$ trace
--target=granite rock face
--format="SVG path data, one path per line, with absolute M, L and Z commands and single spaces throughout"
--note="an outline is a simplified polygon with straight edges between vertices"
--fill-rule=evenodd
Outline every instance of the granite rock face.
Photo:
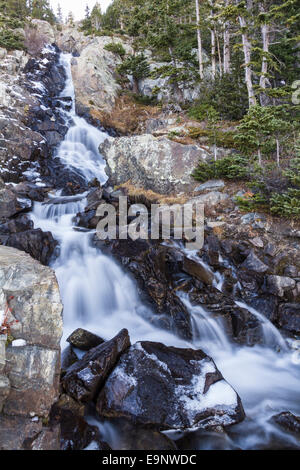
M 112 185 L 118 185 L 129 181 L 133 184 L 159 193 L 166 194 L 176 191 L 182 191 L 190 187 L 192 181 L 191 172 L 191 168 L 195 168 L 199 160 L 204 160 L 208 155 L 206 151 L 196 145 L 185 145 L 172 141 L 165 137 L 159 138 L 155 138 L 150 134 L 132 137 L 110 138 L 100 145 L 100 152 L 104 157 L 107 163 L 106 170 Z
M 28 438 L 32 446 L 35 438 L 39 433 L 40 441 L 36 447 L 43 447 L 42 431 L 48 435 L 51 429 L 43 428 L 42 417 L 47 419 L 52 405 L 58 397 L 59 389 L 60 359 L 60 342 L 62 334 L 62 307 L 58 286 L 54 272 L 50 268 L 43 266 L 28 255 L 16 249 L 0 246 L 0 318 L 1 322 L 0 329 L 1 336 L 7 333 L 9 341 L 3 352 L 5 364 L 2 368 L 0 398 L 2 410 L 0 417 L 0 426 L 6 431 L 0 432 L 0 449 L 20 449 L 28 447 Z M 55 432 L 51 432 L 53 445 L 57 441 Z

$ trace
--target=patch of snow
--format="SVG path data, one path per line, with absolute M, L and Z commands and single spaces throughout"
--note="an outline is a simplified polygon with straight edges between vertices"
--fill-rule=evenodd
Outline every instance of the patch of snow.
M 95 441 L 93 441 L 83 450 L 88 451 L 92 451 L 99 450 L 99 447 L 97 442 Z
M 199 374 L 193 376 L 192 380 L 190 385 L 182 385 L 177 387 L 176 394 L 182 404 L 192 426 L 194 425 L 197 414 L 203 410 L 215 409 L 216 411 L 221 411 L 222 415 L 218 417 L 218 413 L 213 419 L 215 423 L 217 418 L 218 424 L 228 425 L 232 420 L 230 416 L 237 406 L 237 395 L 233 388 L 223 379 L 211 385 L 205 394 L 204 392 L 207 374 L 216 372 L 216 369 L 212 361 L 206 362 L 200 361 L 201 367 Z M 197 361 L 192 361 L 196 364 Z
M 133 349 L 139 350 L 143 352 L 145 356 L 146 356 L 154 362 L 161 368 L 171 375 L 171 372 L 166 363 L 160 361 L 156 355 L 152 353 L 153 354 L 149 354 L 142 346 L 141 343 L 136 343 L 133 347 Z
M 12 341 L 12 347 L 23 347 L 27 345 L 25 344 L 27 344 L 25 340 L 21 339 L 17 339 L 17 340 Z

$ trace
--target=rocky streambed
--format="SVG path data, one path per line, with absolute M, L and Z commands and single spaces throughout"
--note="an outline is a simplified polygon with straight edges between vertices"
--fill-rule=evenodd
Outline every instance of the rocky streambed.
M 0 310 L 7 314 L 0 344 L 2 357 L 0 373 L 0 449 L 55 449 L 198 449 L 207 448 L 244 449 L 295 448 L 299 447 L 299 390 L 300 378 L 297 349 L 300 321 L 299 299 L 300 293 L 299 230 L 279 220 L 268 218 L 261 214 L 241 214 L 235 206 L 234 198 L 237 188 L 215 180 L 197 188 L 186 171 L 210 150 L 148 134 L 112 139 L 101 126 L 94 127 L 77 114 L 71 68 L 73 58 L 52 46 L 44 49 L 40 60 L 19 58 L 19 69 L 12 73 L 8 67 L 16 60 L 6 56 L 5 81 L 13 80 L 0 107 L 4 117 L 0 131 L 5 145 L 1 158 L 0 215 L 0 298 L 3 304 Z M 153 202 L 198 200 L 206 205 L 205 245 L 200 252 L 190 253 L 179 242 L 117 240 L 101 243 L 95 235 L 97 206 L 108 202 L 118 207 L 120 195 L 127 195 L 131 203 L 149 205 Z M 62 369 L 60 374 L 59 346 L 62 333 L 62 303 L 64 322 Z M 18 77 L 25 66 L 21 85 Z M 22 141 L 20 151 L 14 144 Z M 121 185 L 117 192 L 111 185 Z

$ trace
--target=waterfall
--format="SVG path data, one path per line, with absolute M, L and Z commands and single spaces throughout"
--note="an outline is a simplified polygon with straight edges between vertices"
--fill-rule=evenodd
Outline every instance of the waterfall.
M 299 399 L 300 381 L 299 366 L 292 362 L 291 355 L 283 345 L 284 340 L 276 329 L 264 316 L 243 304 L 237 304 L 251 311 L 261 323 L 266 341 L 266 346 L 242 347 L 231 343 L 221 323 L 208 310 L 198 306 L 192 306 L 187 296 L 183 296 L 182 300 L 192 315 L 195 326 L 194 341 L 190 343 L 156 327 L 146 320 L 150 313 L 140 299 L 135 281 L 110 257 L 105 255 L 92 246 L 91 239 L 96 233 L 80 230 L 72 225 L 74 216 L 85 208 L 86 202 L 86 194 L 60 198 L 60 192 L 55 192 L 46 203 L 35 203 L 32 215 L 35 226 L 52 233 L 59 243 L 59 253 L 52 265 L 55 270 L 60 287 L 64 308 L 64 328 L 63 347 L 66 338 L 75 328 L 82 327 L 100 335 L 105 339 L 110 339 L 122 328 L 128 328 L 132 342 L 142 340 L 159 341 L 171 346 L 199 348 L 211 355 L 227 381 L 234 387 L 241 397 L 248 419 L 228 432 L 236 445 L 244 449 L 268 443 L 275 437 L 283 440 L 282 434 L 267 421 L 275 413 L 288 410 L 300 415 L 300 403 Z M 76 115 L 74 89 L 71 72 L 71 55 L 61 54 L 61 63 L 65 68 L 67 76 L 65 89 L 61 96 L 72 96 L 72 107 L 70 111 L 62 111 L 71 124 L 65 139 L 57 149 L 57 155 L 63 163 L 85 177 L 87 181 L 96 177 L 103 183 L 107 180 L 105 173 L 105 163 L 98 151 L 99 145 L 108 135 L 98 130 Z M 113 446 L 113 434 L 111 427 L 101 425 L 102 432 L 107 433 L 107 439 Z M 215 275 L 215 287 L 222 290 L 222 275 Z M 273 347 L 275 343 L 281 347 L 281 355 Z M 204 444 L 199 443 L 199 449 Z
M 61 94 L 61 97 L 72 97 L 72 106 L 70 111 L 64 111 L 67 118 L 72 121 L 74 125 L 70 128 L 63 141 L 58 149 L 57 156 L 67 168 L 71 168 L 75 170 L 88 181 L 96 178 L 103 184 L 107 179 L 105 171 L 105 162 L 99 156 L 98 149 L 100 144 L 107 138 L 107 134 L 88 124 L 86 120 L 76 115 L 75 106 L 75 94 L 71 70 L 71 66 L 72 54 L 62 54 L 60 61 L 66 72 L 66 84 L 64 89 Z

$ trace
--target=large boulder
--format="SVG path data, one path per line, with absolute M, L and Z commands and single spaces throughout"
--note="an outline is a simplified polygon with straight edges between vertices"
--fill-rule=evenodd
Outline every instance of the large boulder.
M 69 368 L 62 380 L 63 387 L 68 395 L 80 402 L 87 403 L 93 400 L 99 392 L 100 388 L 115 365 L 121 354 L 129 348 L 130 342 L 128 331 L 124 329 L 111 340 L 103 343 L 87 352 L 81 360 L 77 362 Z
M 118 185 L 126 182 L 130 180 L 132 184 L 161 193 L 169 193 L 189 189 L 193 181 L 191 175 L 193 170 L 201 159 L 204 160 L 208 155 L 206 151 L 196 145 L 185 145 L 172 141 L 165 137 L 159 138 L 155 138 L 150 134 L 131 137 L 111 138 L 107 139 L 100 146 L 100 152 L 104 157 L 107 163 L 106 170 L 112 185 Z
M 219 425 L 226 426 L 242 421 L 244 417 L 244 411 L 239 397 L 233 389 L 224 379 L 212 359 L 200 350 L 171 348 L 159 343 L 140 342 L 131 347 L 129 351 L 122 356 L 120 362 L 109 377 L 97 401 L 97 411 L 101 417 L 122 417 L 130 419 L 137 423 L 154 427 L 161 430 L 173 429 L 208 428 Z
M 89 351 L 89 350 L 98 346 L 103 343 L 104 343 L 104 340 L 98 336 L 84 329 L 80 328 L 78 328 L 68 337 L 67 342 L 68 342 L 74 347 L 84 351 Z
M 17 233 L 13 233 L 7 236 L 0 236 L 0 240 L 4 245 L 16 248 L 29 254 L 35 259 L 39 261 L 44 265 L 48 265 L 49 262 L 54 253 L 56 247 L 58 243 L 52 236 L 51 232 L 44 232 L 40 229 L 36 229 L 32 230 L 28 230 Z
M 0 220 L 11 217 L 15 215 L 25 209 L 30 208 L 31 202 L 26 199 L 17 198 L 16 194 L 10 189 L 4 186 L 0 187 Z
M 294 289 L 296 285 L 296 281 L 290 277 L 274 275 L 269 275 L 271 276 L 267 276 L 267 291 L 270 293 L 279 297 L 284 297 L 285 293 Z
M 78 111 L 87 110 L 94 107 L 98 110 L 103 110 L 107 111 L 111 110 L 121 88 L 117 81 L 117 75 L 116 71 L 117 67 L 122 61 L 119 55 L 106 50 L 104 47 L 114 41 L 111 37 L 87 37 L 81 32 L 73 28 L 65 26 L 62 31 L 57 34 L 57 45 L 64 51 L 73 53 L 74 57 L 72 61 L 72 73 L 76 97 L 76 104 Z M 121 39 L 123 38 L 118 38 L 117 42 L 122 44 L 127 53 L 133 53 L 133 48 Z
M 55 41 L 55 33 L 54 29 L 49 22 L 43 20 L 37 19 L 32 19 L 31 22 L 34 27 L 38 30 L 40 36 L 44 39 L 45 43 L 50 44 L 54 43 Z
M 62 306 L 57 281 L 54 273 L 50 268 L 43 266 L 28 255 L 15 249 L 6 247 L 0 246 L 0 296 L 2 300 L 0 311 L 6 311 L 5 322 L 0 325 L 3 332 L 8 333 L 9 343 L 4 352 L 6 362 L 3 372 L 2 382 L 10 387 L 9 391 L 2 404 L 5 418 L 0 415 L 0 428 L 4 430 L 0 432 L 0 449 L 9 449 L 22 448 L 25 441 L 30 438 L 41 433 L 43 427 L 42 418 L 47 419 L 52 405 L 56 401 L 59 391 L 60 357 L 60 342 L 62 334 Z M 33 415 L 37 417 L 35 425 L 31 422 Z M 16 441 L 13 444 L 13 435 Z M 53 444 L 55 439 L 53 434 Z
M 286 432 L 289 432 L 295 434 L 299 437 L 300 437 L 300 417 L 294 415 L 290 412 L 286 411 L 273 416 L 270 421 L 270 422 L 275 424 L 281 428 Z

